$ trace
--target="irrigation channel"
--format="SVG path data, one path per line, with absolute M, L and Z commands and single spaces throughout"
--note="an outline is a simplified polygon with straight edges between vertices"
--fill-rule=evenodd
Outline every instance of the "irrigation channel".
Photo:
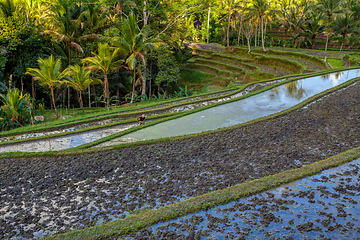
M 215 107 L 186 116 L 149 127 L 140 130 L 99 145 L 100 146 L 107 146 L 127 142 L 178 136 L 203 132 L 236 125 L 262 117 L 270 115 L 287 109 L 292 107 L 310 97 L 359 76 L 359 69 L 355 69 L 306 78 L 288 83 L 248 98 Z
M 236 125 L 285 110 L 297 104 L 314 95 L 345 82 L 360 75 L 358 69 L 344 71 L 306 78 L 288 83 L 251 97 L 205 110 L 183 117 L 155 125 L 109 141 L 98 145 L 97 147 L 108 146 L 116 144 L 129 142 L 167 137 L 177 136 L 213 130 Z M 112 135 L 130 128 L 137 125 L 133 123 L 128 123 L 105 128 L 52 138 L 44 138 L 39 140 L 6 145 L 0 145 L 0 152 L 41 152 L 50 150 L 54 151 L 72 148 L 87 143 Z M 241 96 L 247 92 L 246 91 L 232 96 L 198 104 L 194 104 L 177 107 L 169 109 L 169 112 L 190 110 L 218 102 Z M 74 131 L 74 127 L 62 131 Z
M 138 233 L 123 238 L 126 239 L 248 239 L 360 239 L 360 228 L 359 224 L 360 208 L 360 158 L 351 162 L 335 168 L 326 170 L 319 174 L 265 192 L 204 211 L 189 215 L 163 223 L 159 223 Z

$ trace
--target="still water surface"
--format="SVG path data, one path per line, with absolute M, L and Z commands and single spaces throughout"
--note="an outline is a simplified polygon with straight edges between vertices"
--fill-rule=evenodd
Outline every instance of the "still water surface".
M 360 196 L 359 192 L 360 182 L 360 158 L 351 162 L 335 168 L 326 170 L 316 175 L 258 194 L 232 202 L 228 204 L 216 207 L 207 211 L 202 211 L 173 220 L 156 224 L 148 229 L 147 234 L 153 236 L 165 236 L 171 233 L 173 237 L 185 239 L 194 234 L 199 239 L 350 239 L 360 239 L 360 226 L 359 222 L 360 212 Z M 124 239 L 136 239 L 143 233 L 138 233 Z
M 125 135 L 120 138 L 110 141 L 98 146 L 103 146 L 117 144 L 121 142 L 155 139 L 167 137 L 171 137 L 197 133 L 228 127 L 247 122 L 255 119 L 273 114 L 287 109 L 292 107 L 310 97 L 359 76 L 359 69 L 355 69 L 318 76 L 308 78 L 288 83 L 264 92 L 251 97 L 234 102 L 215 107 L 189 115 L 176 119 L 165 122 Z
M 202 132 L 236 125 L 285 110 L 297 104 L 314 95 L 359 76 L 359 69 L 355 69 L 329 74 L 307 78 L 289 83 L 245 99 L 215 107 L 186 116 L 152 126 L 104 143 L 97 146 L 107 146 L 131 141 L 135 141 L 177 136 Z M 18 144 L 0 146 L 0 152 L 39 152 L 52 150 L 54 151 L 72 148 L 83 144 L 92 142 L 104 137 L 123 131 L 136 125 L 136 123 L 130 123 L 76 134 L 72 135 L 27 142 L 23 142 Z

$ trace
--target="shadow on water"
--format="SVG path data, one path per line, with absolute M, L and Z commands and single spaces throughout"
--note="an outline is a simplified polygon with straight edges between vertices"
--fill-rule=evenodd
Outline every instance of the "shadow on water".
M 146 230 L 124 239 L 144 237 L 144 233 L 148 236 L 165 236 L 169 234 L 175 238 L 185 238 L 191 236 L 196 239 L 204 238 L 217 239 L 291 239 L 360 239 L 359 219 L 360 213 L 360 196 L 359 192 L 360 182 L 360 158 L 342 166 L 324 171 L 320 174 L 297 181 L 293 183 L 221 206 L 207 211 L 203 211 L 174 220 L 157 224 Z
M 294 106 L 308 98 L 326 90 L 334 87 L 358 76 L 359 69 L 345 71 L 318 76 L 306 78 L 288 83 L 256 95 L 234 102 L 215 107 L 189 115 L 180 118 L 165 122 L 125 135 L 120 138 L 109 141 L 98 146 L 104 146 L 117 144 L 121 142 L 136 141 L 169 137 L 198 133 L 236 125 L 250 121 L 258 118 L 263 117 L 285 110 Z

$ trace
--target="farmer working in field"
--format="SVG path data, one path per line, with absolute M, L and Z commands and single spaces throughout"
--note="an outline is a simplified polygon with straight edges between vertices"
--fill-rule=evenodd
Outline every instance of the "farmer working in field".
M 139 124 L 140 125 L 144 124 L 145 119 L 145 115 L 143 113 L 143 115 L 137 118 L 137 121 Z

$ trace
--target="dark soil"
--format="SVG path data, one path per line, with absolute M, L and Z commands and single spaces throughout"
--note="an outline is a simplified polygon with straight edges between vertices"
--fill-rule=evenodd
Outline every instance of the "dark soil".
M 215 190 L 238 184 L 250 179 L 257 178 L 295 168 L 324 159 L 360 145 L 360 82 L 328 96 L 302 109 L 293 112 L 285 116 L 239 128 L 213 133 L 203 136 L 173 140 L 166 142 L 73 156 L 61 156 L 30 158 L 0 159 L 0 231 L 6 239 L 12 236 L 28 238 L 43 236 L 45 229 L 50 232 L 63 232 L 73 228 L 81 228 L 123 217 L 141 208 L 154 208 L 166 205 Z
M 360 199 L 360 158 L 337 168 L 327 170 L 315 176 L 303 179 L 282 187 L 249 197 L 205 211 L 203 211 L 163 223 L 158 224 L 120 239 L 166 239 L 169 235 L 173 239 L 292 239 L 360 239 L 359 215 L 360 211 L 358 203 Z

